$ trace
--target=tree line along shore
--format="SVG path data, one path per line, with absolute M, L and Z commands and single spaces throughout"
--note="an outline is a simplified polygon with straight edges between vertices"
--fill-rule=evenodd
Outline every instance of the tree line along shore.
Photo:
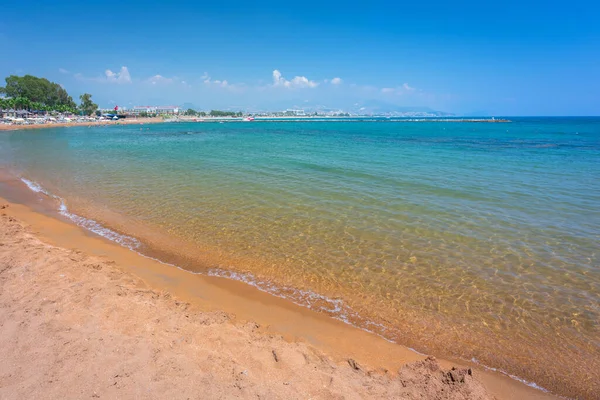
M 37 115 L 56 114 L 60 113 L 65 114 L 91 116 L 99 108 L 92 100 L 92 94 L 86 93 L 79 96 L 80 102 L 78 106 L 73 99 L 63 87 L 55 82 L 51 82 L 45 78 L 41 78 L 30 75 L 20 76 L 12 75 L 5 78 L 5 86 L 0 88 L 0 106 L 0 110 L 5 113 L 10 110 L 18 111 L 25 111 Z
M 18 76 L 12 75 L 5 78 L 5 85 L 0 88 L 0 123 L 12 125 L 31 124 L 87 122 L 110 119 L 121 119 L 127 117 L 127 114 L 114 112 L 108 115 L 101 112 L 89 93 L 84 93 L 79 96 L 79 105 L 74 101 L 72 96 L 59 84 L 46 79 L 30 75 Z M 207 113 L 189 109 L 182 114 L 186 116 L 235 117 L 242 117 L 242 112 L 213 110 Z M 136 116 L 144 118 L 165 116 L 143 112 Z

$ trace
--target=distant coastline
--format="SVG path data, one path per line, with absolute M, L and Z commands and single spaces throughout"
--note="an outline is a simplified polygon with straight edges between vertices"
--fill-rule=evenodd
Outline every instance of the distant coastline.
M 513 121 L 508 119 L 482 118 L 440 117 L 396 117 L 374 116 L 329 117 L 317 116 L 311 116 L 275 117 L 255 117 L 251 122 L 457 122 L 480 123 L 508 123 Z M 242 117 L 182 117 L 175 119 L 167 120 L 164 122 L 250 122 L 246 118 Z

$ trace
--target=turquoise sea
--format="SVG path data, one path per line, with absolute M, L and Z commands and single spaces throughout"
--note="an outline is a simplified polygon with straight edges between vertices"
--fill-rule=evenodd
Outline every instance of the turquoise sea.
M 586 396 L 600 389 L 600 243 L 600 118 L 512 118 L 510 123 L 416 122 L 390 121 L 314 122 L 176 123 L 29 130 L 0 133 L 0 165 L 23 178 L 31 187 L 61 198 L 66 208 L 63 213 L 83 225 L 122 244 L 193 271 L 238 279 L 427 353 L 476 361 L 561 393 Z

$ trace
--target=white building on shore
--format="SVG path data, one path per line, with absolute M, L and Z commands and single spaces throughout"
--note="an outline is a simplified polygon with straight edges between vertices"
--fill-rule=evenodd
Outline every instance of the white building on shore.
M 132 114 L 138 115 L 142 113 L 153 114 L 157 114 L 159 115 L 164 114 L 177 115 L 182 109 L 178 106 L 136 106 L 131 109 L 127 111 Z
M 302 109 L 287 109 L 284 113 L 284 115 L 289 116 L 306 116 L 306 114 L 304 110 Z

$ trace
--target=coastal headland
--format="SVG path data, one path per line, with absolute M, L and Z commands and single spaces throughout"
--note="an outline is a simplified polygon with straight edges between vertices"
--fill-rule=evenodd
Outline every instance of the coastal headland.
M 0 398 L 136 398 L 188 397 L 193 398 L 308 398 L 509 399 L 550 399 L 554 396 L 527 386 L 504 375 L 460 362 L 433 359 L 369 333 L 265 293 L 245 284 L 221 278 L 192 274 L 138 254 L 92 234 L 51 214 L 51 207 L 24 189 L 19 181 L 2 178 L 0 186 L 0 254 L 0 355 Z

